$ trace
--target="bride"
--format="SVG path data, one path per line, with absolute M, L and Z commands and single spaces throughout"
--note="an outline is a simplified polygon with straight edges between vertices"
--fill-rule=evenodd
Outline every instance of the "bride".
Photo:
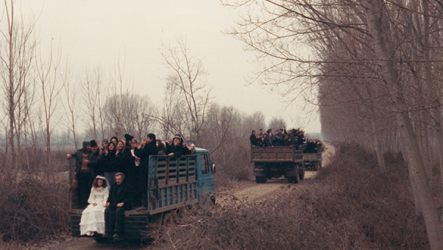
M 109 194 L 109 187 L 107 179 L 104 176 L 98 175 L 93 182 L 91 192 L 88 201 L 89 205 L 87 207 L 82 213 L 80 224 L 80 234 L 90 236 L 94 235 L 94 232 L 101 234 L 105 234 L 105 222 L 104 218 L 105 204 L 108 198 Z

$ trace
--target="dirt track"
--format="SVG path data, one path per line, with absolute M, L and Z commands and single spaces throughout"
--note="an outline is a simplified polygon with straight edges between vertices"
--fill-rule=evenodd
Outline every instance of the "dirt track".
M 268 182 L 263 184 L 257 184 L 253 181 L 245 183 L 241 187 L 234 190 L 227 191 L 243 201 L 250 203 L 257 202 L 282 189 L 288 185 L 287 180 L 281 178 L 279 179 L 268 180 Z M 66 242 L 58 242 L 50 243 L 42 248 L 37 248 L 39 249 L 56 250 L 54 249 L 75 250 L 109 249 L 143 249 L 138 242 L 121 242 L 110 244 L 103 244 L 97 243 L 91 238 L 84 237 L 82 238 L 71 238 L 66 240 Z M 330 145 L 325 143 L 325 151 L 323 154 L 323 167 L 327 166 L 335 152 L 335 148 Z M 318 172 L 312 171 L 305 171 L 305 179 L 314 177 Z M 293 186 L 298 184 L 289 184 Z

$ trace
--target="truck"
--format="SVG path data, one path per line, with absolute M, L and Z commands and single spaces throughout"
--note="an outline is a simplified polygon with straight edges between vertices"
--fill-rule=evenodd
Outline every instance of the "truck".
M 142 240 L 146 239 L 149 224 L 154 223 L 158 225 L 164 224 L 171 220 L 171 216 L 172 212 L 182 207 L 207 202 L 211 202 L 215 203 L 215 186 L 213 178 L 216 171 L 216 165 L 210 161 L 209 153 L 208 149 L 196 148 L 191 155 L 184 155 L 180 157 L 168 156 L 149 156 L 149 169 L 147 193 L 148 203 L 146 209 L 138 210 L 134 209 L 125 211 L 125 219 L 124 224 L 125 232 L 124 239 Z M 69 212 L 71 220 L 72 237 L 81 237 L 79 225 L 83 209 L 78 209 L 77 194 L 77 183 L 74 175 L 75 169 L 72 163 L 72 159 L 68 160 L 69 176 L 69 199 L 70 197 Z M 95 241 L 100 242 L 105 240 L 101 235 L 95 234 Z
M 255 146 L 251 146 L 251 161 L 254 165 L 253 173 L 257 183 L 266 183 L 267 179 L 278 178 L 283 176 L 287 179 L 289 183 L 297 183 L 304 178 L 305 170 L 302 150 L 297 149 L 295 145 L 288 146 L 262 147 Z
M 312 153 L 303 153 L 303 158 L 305 163 L 305 167 L 308 169 L 311 169 L 315 171 L 319 170 L 322 166 L 322 155 L 321 150 L 320 152 Z

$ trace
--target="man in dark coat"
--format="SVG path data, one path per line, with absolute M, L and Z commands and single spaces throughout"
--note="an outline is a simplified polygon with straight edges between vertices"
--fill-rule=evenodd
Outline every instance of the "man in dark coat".
M 158 149 L 156 145 L 156 138 L 155 134 L 151 133 L 147 135 L 147 137 L 143 139 L 142 145 L 135 149 L 135 155 L 140 158 L 140 165 L 138 168 L 137 176 L 138 178 L 138 186 L 137 190 L 138 194 L 136 197 L 141 199 L 141 204 L 142 208 L 147 208 L 147 186 L 149 166 L 149 155 L 158 155 Z
M 257 131 L 253 130 L 250 136 L 250 142 L 252 146 L 256 146 L 257 144 L 257 139 L 256 132 Z
M 126 142 L 125 147 L 122 153 L 120 161 L 121 173 L 122 171 L 125 175 L 125 181 L 129 188 L 130 188 L 131 192 L 130 192 L 132 196 L 131 201 L 134 201 L 134 199 L 136 192 L 135 192 L 137 185 L 137 179 L 136 166 L 135 162 L 136 158 L 134 152 L 135 142 L 136 144 L 134 137 L 128 134 L 125 134 L 125 138 Z
M 94 169 L 89 165 L 92 157 L 91 148 L 90 142 L 84 141 L 82 145 L 82 149 L 81 149 L 76 152 L 72 154 L 67 154 L 67 158 L 68 160 L 75 156 L 76 160 L 76 164 L 75 175 L 78 183 L 78 187 L 77 192 L 78 196 L 79 208 L 83 209 L 88 205 L 87 201 L 89 197 L 92 184 L 93 180 L 95 176 L 94 173 Z
M 108 199 L 105 205 L 106 209 L 105 212 L 105 235 L 102 237 L 109 237 L 113 235 L 114 238 L 119 238 L 123 237 L 124 231 L 124 216 L 125 210 L 129 210 L 132 209 L 130 189 L 126 184 L 124 180 L 125 178 L 124 174 L 118 171 L 115 175 L 116 184 L 112 185 Z

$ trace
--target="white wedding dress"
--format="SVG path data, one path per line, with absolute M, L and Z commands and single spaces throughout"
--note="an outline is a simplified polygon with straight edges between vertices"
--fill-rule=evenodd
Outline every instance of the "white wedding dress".
M 90 196 L 88 200 L 89 205 L 87 207 L 82 213 L 80 224 L 80 235 L 93 234 L 91 233 L 96 232 L 99 234 L 105 234 L 105 217 L 104 219 L 105 204 L 108 198 L 109 194 L 109 187 L 102 188 L 104 187 L 100 187 L 94 188 L 94 186 L 91 190 Z M 93 206 L 94 202 L 98 205 Z

